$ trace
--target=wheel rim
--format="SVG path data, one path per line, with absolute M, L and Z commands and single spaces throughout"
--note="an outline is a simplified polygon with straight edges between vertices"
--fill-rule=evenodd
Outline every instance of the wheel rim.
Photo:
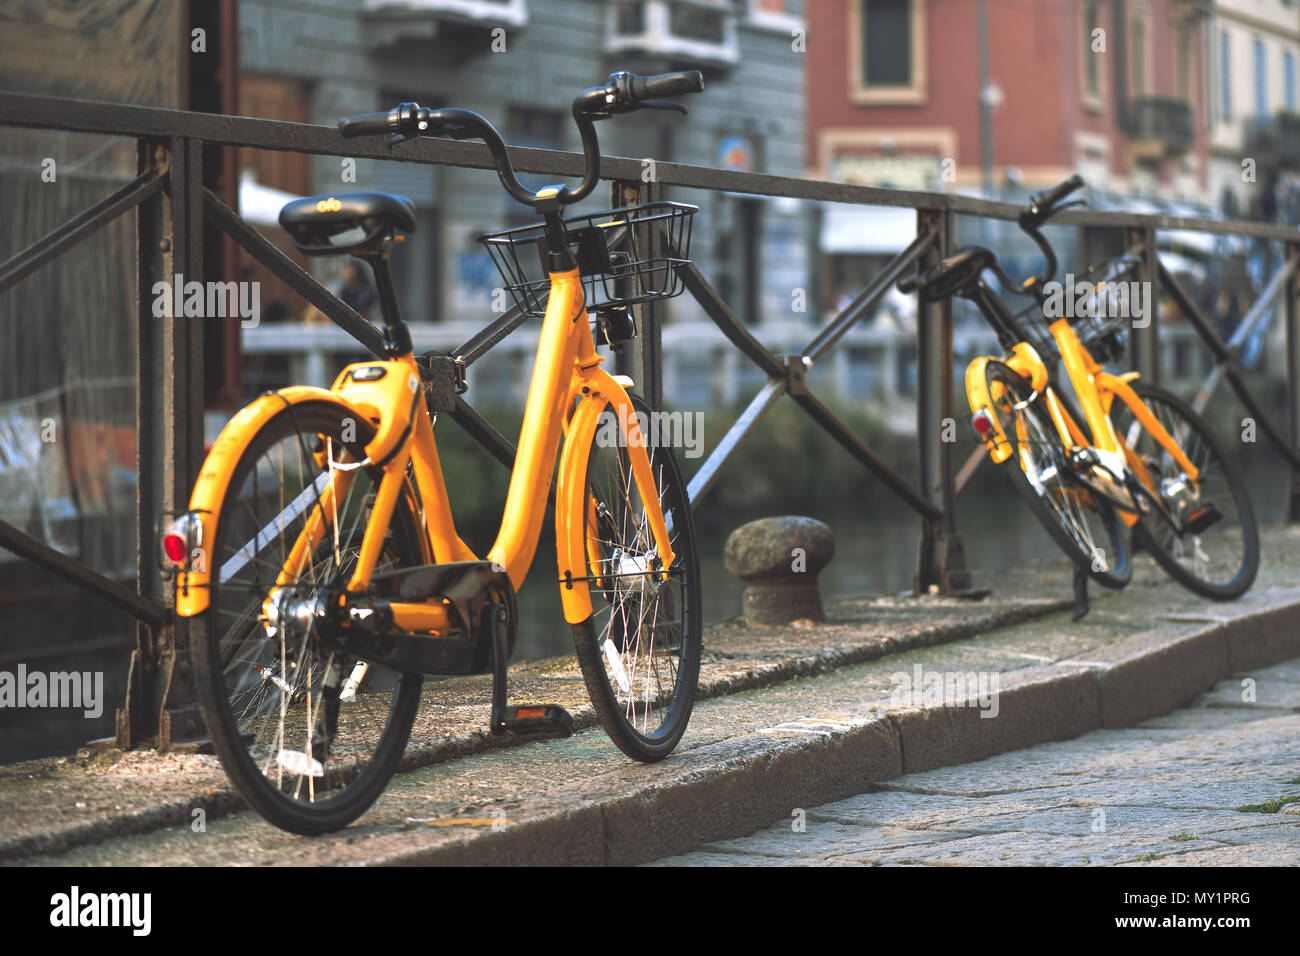
M 631 459 L 623 447 L 603 447 L 599 441 L 593 447 L 588 468 L 587 548 L 596 650 L 621 722 L 651 744 L 671 734 L 682 706 L 689 706 L 682 679 L 690 669 L 690 576 L 681 529 L 687 519 L 681 514 L 680 488 L 664 487 L 668 468 L 655 448 L 647 449 L 676 560 L 666 581 L 658 579 L 653 532 L 632 475 Z M 604 410 L 596 435 L 619 434 L 611 409 Z
M 212 605 L 213 651 L 221 677 L 220 693 L 240 751 L 266 789 L 286 802 L 304 807 L 337 805 L 378 754 L 402 675 L 380 667 L 357 668 L 358 660 L 326 647 L 310 627 L 289 621 L 288 609 L 302 607 L 313 590 L 348 580 L 355 563 L 364 530 L 364 500 L 375 476 L 369 470 L 351 467 L 364 454 L 359 447 L 344 445 L 338 427 L 318 421 L 282 430 L 280 438 L 263 443 L 254 460 L 242 462 L 225 501 L 214 548 Z M 324 514 L 320 544 L 304 552 L 289 580 L 275 583 L 306 523 L 319 511 Z M 375 570 L 397 565 L 398 556 L 390 539 Z M 349 692 L 349 679 L 368 677 L 361 692 Z M 328 490 L 347 484 L 334 508 Z M 325 467 L 318 465 L 313 452 L 323 450 Z
M 1199 505 L 1213 504 L 1222 517 L 1202 533 L 1180 533 L 1158 514 L 1145 514 L 1139 522 L 1153 544 L 1183 569 L 1187 575 L 1215 587 L 1230 587 L 1244 571 L 1248 550 L 1243 531 L 1246 522 L 1223 462 L 1199 428 L 1194 426 L 1180 409 L 1146 390 L 1139 397 L 1175 441 L 1199 474 L 1195 482 L 1188 482 L 1179 464 L 1144 428 L 1125 406 L 1116 430 L 1127 445 L 1139 455 L 1159 491 L 1159 496 L 1176 514 L 1194 512 Z
M 1014 459 L 1028 485 L 1047 509 L 1080 555 L 1084 557 L 1094 573 L 1115 572 L 1116 548 L 1109 528 L 1093 501 L 1089 491 L 1070 477 L 1059 438 L 1054 428 L 1049 429 L 1030 406 L 1028 389 L 1014 375 L 995 370 L 990 375 L 990 389 L 1001 427 L 1014 446 Z

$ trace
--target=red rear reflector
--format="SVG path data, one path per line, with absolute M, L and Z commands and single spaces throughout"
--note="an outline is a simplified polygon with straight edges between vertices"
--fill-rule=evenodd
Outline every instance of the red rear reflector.
M 990 416 L 986 410 L 982 410 L 973 416 L 972 423 L 975 430 L 980 436 L 986 436 L 993 431 L 993 424 Z
M 175 532 L 170 532 L 163 537 L 163 547 L 164 553 L 168 560 L 178 565 L 182 565 L 185 561 L 187 556 L 187 542 L 184 536 Z
M 533 718 L 540 718 L 545 716 L 545 708 L 537 707 L 532 708 L 518 708 L 516 711 L 516 717 L 520 719 Z

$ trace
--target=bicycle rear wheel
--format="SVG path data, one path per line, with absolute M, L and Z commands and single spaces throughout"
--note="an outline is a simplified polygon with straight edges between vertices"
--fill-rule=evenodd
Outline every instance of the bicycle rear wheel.
M 419 705 L 422 677 L 368 665 L 324 645 L 310 624 L 294 619 L 293 602 L 318 588 L 345 582 L 353 570 L 369 514 L 366 497 L 381 475 L 376 468 L 341 471 L 331 464 L 363 461 L 370 432 L 342 407 L 322 402 L 288 407 L 260 428 L 235 466 L 212 539 L 210 606 L 193 620 L 191 636 L 196 688 L 208 731 L 228 776 L 256 811 L 278 827 L 308 836 L 342 828 L 362 814 L 380 795 L 399 763 Z M 420 564 L 419 526 L 404 500 L 399 500 L 376 570 Z M 319 515 L 324 529 L 315 547 L 304 551 L 298 567 L 288 567 L 288 558 L 306 523 Z M 337 502 L 322 507 L 322 496 L 345 474 L 351 476 Z M 265 608 L 270 596 L 274 613 Z
M 1219 438 L 1185 401 L 1157 386 L 1135 381 L 1133 390 L 1174 440 L 1198 472 L 1194 486 L 1168 452 L 1145 429 L 1127 406 L 1117 401 L 1111 415 L 1118 435 L 1140 458 L 1151 479 L 1151 489 L 1186 527 L 1179 531 L 1158 514 L 1147 512 L 1135 527 L 1135 538 L 1172 578 L 1195 593 L 1216 600 L 1230 600 L 1243 594 L 1254 582 L 1260 561 L 1260 543 L 1255 517 L 1242 475 Z M 1202 507 L 1213 509 L 1201 515 L 1201 520 L 1218 515 L 1210 524 L 1191 530 Z
M 1118 589 L 1128 585 L 1132 572 L 1127 536 L 1123 525 L 1109 501 L 1093 493 L 1071 477 L 1058 432 L 1027 381 L 1005 363 L 989 361 L 985 373 L 995 416 L 1014 448 L 1004 467 L 1022 498 L 1056 544 L 1076 566 L 1088 571 L 1092 578 L 1105 587 Z
M 701 585 L 693 523 L 685 485 L 671 450 L 646 440 L 651 470 L 675 557 L 668 580 L 657 580 L 655 545 L 644 504 L 632 475 L 630 458 L 621 443 L 602 442 L 601 436 L 621 435 L 614 410 L 608 406 L 601 415 L 588 467 L 587 500 L 588 575 L 592 580 L 593 616 L 574 626 L 576 652 L 592 702 L 611 740 L 630 757 L 645 762 L 658 761 L 673 751 L 685 730 L 693 707 L 702 650 Z M 633 395 L 632 402 L 637 411 L 649 414 L 649 405 Z

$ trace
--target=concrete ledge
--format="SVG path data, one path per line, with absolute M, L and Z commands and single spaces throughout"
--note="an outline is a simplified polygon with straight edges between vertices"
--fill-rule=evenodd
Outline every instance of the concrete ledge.
M 1013 672 L 999 689 L 998 717 L 985 718 L 971 700 L 948 701 L 944 706 L 896 710 L 874 720 L 852 715 L 822 715 L 691 750 L 664 764 L 615 772 L 520 805 L 525 818 L 499 832 L 478 831 L 398 849 L 365 861 L 377 864 L 450 865 L 630 865 L 681 853 L 705 843 L 741 836 L 790 817 L 795 809 L 838 800 L 870 789 L 870 784 L 917 771 L 958 764 L 1048 741 L 1067 739 L 1098 728 L 1127 726 L 1181 707 L 1231 673 L 1228 646 L 1231 638 L 1249 639 L 1265 621 L 1297 628 L 1300 606 L 1294 605 L 1232 620 L 1162 626 L 1124 640 L 1085 661 L 1069 661 Z M 1252 651 L 1258 666 L 1289 658 L 1290 643 L 1277 640 Z
M 1106 728 L 1125 727 L 1184 706 L 1230 672 L 1226 633 L 1232 625 L 1209 624 L 1196 627 L 1189 625 L 1172 625 L 1141 633 L 1095 655 L 1098 664 L 1110 664 L 1096 670 L 1100 691 L 1101 725 Z
M 868 719 L 829 715 L 789 724 L 690 750 L 671 762 L 596 777 L 586 785 L 521 803 L 507 814 L 510 821 L 501 831 L 479 830 L 463 834 L 412 834 L 401 847 L 375 856 L 376 846 L 369 846 L 368 864 L 392 865 L 627 865 L 690 849 L 702 842 L 747 833 L 782 816 L 789 817 L 793 808 L 859 794 L 873 782 L 902 774 L 900 744 L 896 728 L 887 717 Z
M 1069 739 L 1100 726 L 1098 692 L 1095 678 L 1089 673 L 1071 672 L 1052 665 L 1003 676 L 999 693 L 999 709 L 996 717 L 985 717 L 973 701 L 959 702 L 952 706 L 907 711 L 890 714 L 902 737 L 904 774 L 977 760 L 995 754 L 1053 740 Z
M 412 801 L 337 834 L 311 840 L 285 837 L 257 819 L 232 823 L 276 848 L 282 862 L 410 865 L 535 864 L 580 866 L 641 863 L 791 819 L 791 811 L 849 797 L 905 773 L 961 763 L 1102 728 L 1127 726 L 1180 707 L 1222 678 L 1300 656 L 1300 591 L 1282 571 L 1238 603 L 1216 604 L 1191 597 L 1152 572 L 1138 589 L 1098 597 L 1092 618 L 1072 626 L 1065 612 L 1043 618 L 1061 603 L 1030 594 L 1018 607 L 880 599 L 862 602 L 823 629 L 720 629 L 711 636 L 700 714 L 718 700 L 713 729 L 660 764 L 647 766 L 573 754 L 580 772 L 541 778 L 571 782 L 545 789 L 521 767 L 516 788 L 464 798 L 458 781 L 503 770 L 501 750 L 478 733 L 486 684 L 479 678 L 440 684 L 439 710 L 403 762 L 404 769 L 456 762 L 442 777 L 456 805 Z M 193 808 L 205 807 L 212 819 L 243 806 L 211 758 L 132 754 L 113 767 L 45 768 L 15 765 L 0 771 L 0 819 L 9 823 L 0 840 L 0 860 L 58 854 L 147 832 L 183 828 Z M 890 701 L 890 671 L 915 665 L 947 671 L 981 671 L 999 676 L 997 718 L 984 717 L 970 699 L 948 699 L 936 706 L 899 706 Z M 542 698 L 569 701 L 583 724 L 595 723 L 579 679 L 561 659 L 522 666 L 521 683 Z M 19 827 L 6 807 L 25 811 L 30 823 Z M 519 749 L 520 756 L 546 754 L 541 743 Z M 762 718 L 734 723 L 748 705 Z

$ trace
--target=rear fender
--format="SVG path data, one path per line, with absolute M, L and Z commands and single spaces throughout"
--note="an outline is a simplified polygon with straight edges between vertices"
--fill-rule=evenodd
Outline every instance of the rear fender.
M 212 569 L 207 560 L 234 468 L 262 427 L 287 408 L 319 403 L 338 406 L 345 414 L 355 416 L 369 432 L 373 427 L 366 409 L 360 408 L 337 393 L 315 387 L 293 386 L 260 396 L 237 413 L 224 427 L 204 461 L 189 502 L 190 511 L 201 525 L 197 553 L 191 558 L 191 568 L 177 573 L 176 611 L 180 617 L 192 617 L 208 608 Z

